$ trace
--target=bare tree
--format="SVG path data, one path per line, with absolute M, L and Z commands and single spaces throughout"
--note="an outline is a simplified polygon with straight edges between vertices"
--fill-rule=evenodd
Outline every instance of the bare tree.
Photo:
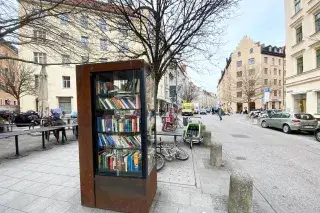
M 191 82 L 185 82 L 181 91 L 179 94 L 182 100 L 184 101 L 191 102 L 196 99 L 199 94 L 199 91 L 196 85 L 195 85 Z
M 15 61 L 11 60 L 2 60 L 1 62 L 0 77 L 0 90 L 2 90 L 7 93 L 11 95 L 16 99 L 17 99 L 18 110 L 20 111 L 20 100 L 23 96 L 30 95 L 35 95 L 36 93 L 35 83 L 34 78 L 34 70 L 28 65 L 22 62 Z
M 111 16 L 105 13 L 97 12 L 97 16 L 112 23 L 109 30 L 128 34 L 123 38 L 115 40 L 111 37 L 106 36 L 109 40 L 125 58 L 135 58 L 144 57 L 151 66 L 151 75 L 154 80 L 154 108 L 157 108 L 157 90 L 160 80 L 167 70 L 167 68 L 173 64 L 182 62 L 198 55 L 203 55 L 207 58 L 210 58 L 210 48 L 215 47 L 220 43 L 220 37 L 222 34 L 222 29 L 221 22 L 231 16 L 230 9 L 237 4 L 238 0 L 192 0 L 188 1 L 172 0 L 114 0 L 111 4 L 113 8 L 117 11 L 117 16 Z

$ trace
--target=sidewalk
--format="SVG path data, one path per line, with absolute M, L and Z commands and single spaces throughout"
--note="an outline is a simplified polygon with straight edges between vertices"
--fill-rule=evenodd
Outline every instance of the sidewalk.
M 43 152 L 32 152 L 29 156 L 15 160 L 0 160 L 0 212 L 12 213 L 27 212 L 81 213 L 112 212 L 98 209 L 93 209 L 81 206 L 80 199 L 78 145 L 76 141 L 63 146 L 55 146 L 50 150 Z M 218 170 L 212 169 L 209 165 L 209 149 L 201 146 L 195 145 L 192 152 L 185 143 L 180 145 L 189 152 L 189 159 L 186 161 L 179 161 L 167 162 L 164 168 L 158 174 L 158 190 L 150 212 L 159 213 L 218 213 L 227 212 L 227 204 L 230 173 L 234 167 L 231 161 L 229 161 L 226 154 L 223 155 L 225 166 Z M 269 209 L 263 198 L 258 196 L 258 192 L 254 191 L 254 212 L 263 213 L 274 212 Z

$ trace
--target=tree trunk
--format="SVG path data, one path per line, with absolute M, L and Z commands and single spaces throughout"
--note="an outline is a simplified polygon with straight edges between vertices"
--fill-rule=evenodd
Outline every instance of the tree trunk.
M 21 110 L 20 107 L 20 97 L 18 97 L 17 100 L 17 105 L 18 107 L 17 112 L 19 115 Z
M 158 88 L 160 80 L 159 79 L 155 77 L 154 80 L 154 90 L 153 97 L 154 105 L 153 103 L 154 107 L 154 122 L 155 128 L 154 133 L 155 145 L 157 145 L 157 128 L 156 115 L 156 111 L 158 107 L 157 95 L 158 93 Z

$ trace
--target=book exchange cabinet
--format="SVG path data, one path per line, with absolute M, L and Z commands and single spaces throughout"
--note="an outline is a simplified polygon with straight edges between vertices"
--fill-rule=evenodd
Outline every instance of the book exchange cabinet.
M 153 88 L 147 88 L 146 83 L 149 66 L 142 60 L 136 60 L 91 64 L 77 65 L 76 72 L 77 82 L 79 149 L 81 196 L 81 203 L 86 206 L 124 212 L 149 212 L 157 187 L 157 178 L 155 154 L 155 146 L 148 139 L 148 129 L 150 110 L 147 106 L 147 90 L 153 90 Z

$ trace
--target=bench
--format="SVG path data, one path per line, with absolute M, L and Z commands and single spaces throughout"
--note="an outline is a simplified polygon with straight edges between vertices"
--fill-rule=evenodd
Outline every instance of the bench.
M 18 137 L 21 135 L 27 135 L 33 133 L 41 132 L 42 134 L 42 150 L 46 150 L 47 148 L 45 145 L 45 132 L 51 131 L 54 130 L 69 128 L 70 127 L 77 128 L 78 124 L 70 124 L 66 125 L 56 126 L 47 127 L 43 127 L 29 130 L 23 131 L 16 131 L 8 132 L 0 134 L 0 139 L 8 138 L 11 137 L 15 137 L 15 149 L 16 149 L 14 158 L 17 158 L 24 157 L 20 154 L 19 149 L 19 144 Z M 62 134 L 62 144 L 64 144 L 64 137 Z

